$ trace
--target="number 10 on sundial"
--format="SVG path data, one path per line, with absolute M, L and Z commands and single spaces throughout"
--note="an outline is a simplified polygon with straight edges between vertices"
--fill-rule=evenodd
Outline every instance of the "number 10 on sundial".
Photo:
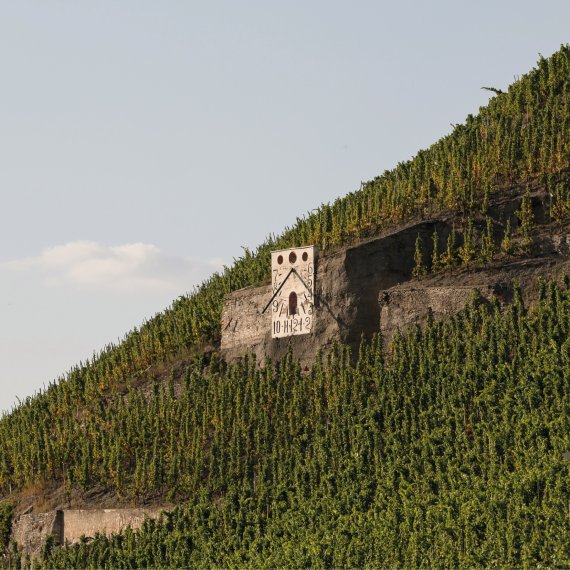
M 315 247 L 308 246 L 277 251 L 271 253 L 272 280 L 272 296 L 266 308 L 271 310 L 272 320 L 272 337 L 277 338 L 310 333 L 313 327 L 314 315 Z

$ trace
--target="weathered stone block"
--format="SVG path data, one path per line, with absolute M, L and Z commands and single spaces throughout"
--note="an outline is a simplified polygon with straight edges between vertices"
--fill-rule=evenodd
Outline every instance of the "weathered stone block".
M 47 539 L 51 536 L 57 544 L 61 544 L 63 540 L 63 512 L 58 510 L 45 513 L 32 513 L 20 515 L 14 522 L 12 528 L 12 540 L 28 554 L 34 558 L 38 557 Z
M 165 509 L 157 508 L 134 508 L 132 509 L 109 509 L 87 510 L 69 510 L 63 511 L 63 542 L 68 542 L 72 543 L 78 541 L 82 536 L 93 537 L 98 533 L 102 533 L 109 536 L 113 533 L 117 533 L 128 526 L 134 529 L 140 528 L 146 518 L 158 518 Z
M 479 293 L 483 299 L 491 301 L 495 295 L 496 286 L 487 284 L 483 285 L 414 287 L 397 288 L 381 292 L 379 300 L 380 310 L 380 329 L 386 341 L 390 341 L 398 329 L 404 331 L 414 325 L 423 325 L 426 321 L 431 310 L 434 319 L 442 319 L 458 312 L 464 308 L 474 294 Z

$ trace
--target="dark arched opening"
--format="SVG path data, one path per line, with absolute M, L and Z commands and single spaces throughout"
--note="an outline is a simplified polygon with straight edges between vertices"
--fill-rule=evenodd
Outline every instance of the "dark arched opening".
M 297 314 L 297 295 L 295 292 L 291 292 L 289 296 L 289 316 L 293 316 L 293 315 Z

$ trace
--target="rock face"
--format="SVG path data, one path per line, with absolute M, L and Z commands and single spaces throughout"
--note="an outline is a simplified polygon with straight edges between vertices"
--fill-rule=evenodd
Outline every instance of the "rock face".
M 135 508 L 131 509 L 64 510 L 58 510 L 45 513 L 31 513 L 21 515 L 14 523 L 12 529 L 12 538 L 23 552 L 33 557 L 37 557 L 46 541 L 50 535 L 56 544 L 72 543 L 76 542 L 83 536 L 92 538 L 98 533 L 103 533 L 108 536 L 129 526 L 133 529 L 140 528 L 146 518 L 158 518 L 165 509 L 157 508 Z
M 499 298 L 502 288 L 498 285 L 483 284 L 475 286 L 437 286 L 397 288 L 384 291 L 380 294 L 380 329 L 386 341 L 390 341 L 397 330 L 405 330 L 411 326 L 424 324 L 430 311 L 434 319 L 442 319 L 460 311 L 469 301 L 473 295 L 478 295 L 483 299 L 490 302 L 495 298 Z
M 45 513 L 31 513 L 22 515 L 13 523 L 12 530 L 12 538 L 23 551 L 33 557 L 39 556 L 40 552 L 48 537 L 52 537 L 56 543 L 61 543 L 63 535 L 63 511 L 52 511 Z
M 336 340 L 353 346 L 359 343 L 362 335 L 369 336 L 379 329 L 380 311 L 378 296 L 381 291 L 408 280 L 413 269 L 415 242 L 419 234 L 424 244 L 431 243 L 433 231 L 437 229 L 442 245 L 452 229 L 445 221 L 432 220 L 419 223 L 326 256 L 317 258 L 315 280 L 315 318 L 312 332 L 305 335 L 273 339 L 271 333 L 271 314 L 262 311 L 271 298 L 271 286 L 250 287 L 231 293 L 226 298 L 223 306 L 221 351 L 223 359 L 230 361 L 240 358 L 247 352 L 253 352 L 261 362 L 266 356 L 278 361 L 290 348 L 303 365 L 311 364 L 318 350 L 327 348 Z
M 547 208 L 548 196 L 538 191 L 530 195 L 534 222 L 532 241 L 532 255 L 527 252 L 517 258 L 501 254 L 496 261 L 482 265 L 473 261 L 465 268 L 454 267 L 452 272 L 441 272 L 418 281 L 411 281 L 416 239 L 420 236 L 425 266 L 431 263 L 434 230 L 439 237 L 438 248 L 442 253 L 454 225 L 459 229 L 466 220 L 450 217 L 416 223 L 325 256 L 317 257 L 315 277 L 315 318 L 312 332 L 306 335 L 272 339 L 270 309 L 263 311 L 271 298 L 271 285 L 251 287 L 230 293 L 223 303 L 221 352 L 224 360 L 232 362 L 252 352 L 261 363 L 266 356 L 276 362 L 290 350 L 303 366 L 310 366 L 319 350 L 328 348 L 335 340 L 356 348 L 363 336 L 367 338 L 380 330 L 388 343 L 396 331 L 424 322 L 430 309 L 435 318 L 442 318 L 461 310 L 476 289 L 487 302 L 497 298 L 502 305 L 510 301 L 514 282 L 522 285 L 529 302 L 537 292 L 537 277 L 553 278 L 568 270 L 567 263 L 570 256 L 570 235 L 567 227 L 557 227 L 550 219 Z M 515 192 L 492 204 L 488 214 L 491 220 L 491 237 L 498 252 L 508 219 L 513 231 L 516 235 L 518 219 L 516 213 L 520 207 L 522 195 Z M 480 237 L 486 230 L 486 220 L 480 216 L 473 224 L 473 231 Z M 462 246 L 463 234 L 457 229 L 456 248 Z
M 259 347 L 258 356 L 262 356 L 264 352 L 265 341 L 269 330 L 269 336 L 271 329 L 271 316 L 269 310 L 262 314 L 262 310 L 271 298 L 271 285 L 266 285 L 259 287 L 250 287 L 239 290 L 227 295 L 224 301 L 222 316 L 222 327 L 221 350 L 223 355 L 228 361 L 235 360 L 251 347 Z
M 509 304 L 513 299 L 515 286 L 521 286 L 524 305 L 529 306 L 537 301 L 539 279 L 559 279 L 565 274 L 570 276 L 570 236 L 565 229 L 559 228 L 560 233 L 544 232 L 536 236 L 535 256 L 522 259 L 506 259 L 481 267 L 457 269 L 452 273 L 442 273 L 417 281 L 409 281 L 381 292 L 379 296 L 380 318 L 379 327 L 387 344 L 398 330 L 403 332 L 412 325 L 424 325 L 430 311 L 435 319 L 445 318 L 461 310 L 475 293 L 479 295 L 483 302 L 497 302 L 502 306 Z

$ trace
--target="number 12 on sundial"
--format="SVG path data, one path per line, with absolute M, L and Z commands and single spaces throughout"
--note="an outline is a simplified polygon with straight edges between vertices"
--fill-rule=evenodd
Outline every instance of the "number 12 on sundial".
M 270 307 L 272 318 L 272 337 L 277 338 L 310 333 L 313 327 L 314 313 L 315 246 L 308 246 L 277 251 L 271 253 L 272 280 L 272 296 L 270 302 L 266 308 Z

